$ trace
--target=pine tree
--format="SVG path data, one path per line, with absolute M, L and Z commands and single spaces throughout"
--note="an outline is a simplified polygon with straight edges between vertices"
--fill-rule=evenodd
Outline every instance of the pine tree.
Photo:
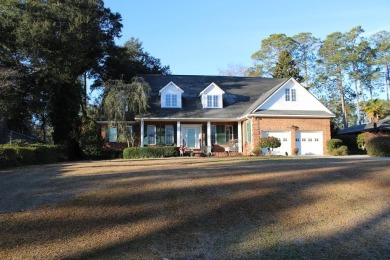
M 283 50 L 282 52 L 281 50 L 279 57 L 278 56 L 278 61 L 273 69 L 273 74 L 271 75 L 275 78 L 288 78 L 292 77 L 299 82 L 303 82 L 303 77 L 298 73 L 300 72 L 295 62 L 292 58 L 292 56 L 289 51 L 285 50 Z

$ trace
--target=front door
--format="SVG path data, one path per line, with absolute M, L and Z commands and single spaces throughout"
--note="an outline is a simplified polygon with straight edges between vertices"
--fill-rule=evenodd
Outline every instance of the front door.
M 189 147 L 193 148 L 196 147 L 196 140 L 195 136 L 196 132 L 194 128 L 188 128 L 187 131 L 186 135 L 187 137 L 187 142 L 186 146 Z

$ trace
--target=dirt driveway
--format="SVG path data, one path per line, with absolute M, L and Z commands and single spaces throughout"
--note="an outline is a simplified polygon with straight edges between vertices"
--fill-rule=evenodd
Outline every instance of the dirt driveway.
M 143 259 L 220 259 L 243 258 L 247 259 L 290 258 L 347 258 L 390 259 L 390 160 L 362 157 L 308 158 L 290 158 L 284 159 L 229 158 L 190 158 L 143 160 L 127 160 L 69 163 L 29 167 L 0 171 L 0 259 L 45 258 L 82 258 L 105 259 L 110 258 Z

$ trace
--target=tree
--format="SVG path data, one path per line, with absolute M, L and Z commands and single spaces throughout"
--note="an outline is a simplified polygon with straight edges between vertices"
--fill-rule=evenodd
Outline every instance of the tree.
M 271 76 L 274 67 L 277 61 L 281 51 L 286 50 L 291 53 L 295 48 L 295 43 L 292 38 L 287 36 L 284 34 L 272 34 L 266 39 L 262 40 L 261 46 L 260 50 L 252 54 L 251 58 L 256 62 L 255 66 L 250 69 L 250 74 L 257 76 Z
M 34 78 L 34 82 L 39 84 L 39 91 L 28 93 L 36 95 L 36 101 L 43 95 L 47 103 L 47 114 L 54 129 L 53 138 L 55 143 L 75 143 L 80 122 L 80 107 L 85 115 L 86 105 L 86 99 L 85 85 L 79 77 L 97 69 L 107 55 L 107 51 L 114 46 L 114 38 L 119 36 L 122 25 L 120 15 L 105 8 L 103 0 L 39 1 L 30 1 L 22 2 L 10 0 L 5 0 L 0 17 L 5 24 L 10 26 L 1 26 L 2 30 L 10 33 L 1 43 L 6 53 L 2 52 L 1 58 L 8 57 L 16 64 L 25 68 L 24 72 Z
M 111 80 L 122 80 L 126 83 L 131 82 L 133 78 L 139 74 L 164 74 L 162 75 L 170 74 L 170 70 L 169 66 L 162 66 L 160 59 L 154 57 L 144 50 L 142 46 L 142 42 L 136 38 L 131 38 L 122 46 L 116 46 L 110 49 L 108 57 L 105 60 L 103 66 L 101 66 L 99 72 L 96 76 L 97 79 L 93 86 L 96 87 L 104 87 L 104 82 Z
M 386 31 L 381 31 L 371 36 L 371 41 L 374 46 L 375 52 L 377 56 L 376 63 L 376 64 L 380 66 L 382 71 L 382 77 L 384 78 L 387 97 L 387 101 L 389 101 L 390 99 L 390 44 L 390 32 Z
M 279 139 L 275 137 L 271 136 L 267 136 L 269 137 L 262 138 L 261 137 L 257 146 L 259 148 L 266 148 L 268 149 L 268 153 L 269 157 L 271 155 L 274 148 L 277 148 L 281 146 L 281 143 Z
M 358 26 L 351 29 L 350 31 L 346 33 L 345 38 L 346 61 L 348 66 L 349 74 L 350 78 L 353 80 L 355 89 L 355 94 L 357 110 L 358 122 L 360 125 L 361 121 L 359 99 L 360 94 L 359 93 L 359 82 L 362 77 L 359 68 L 359 63 L 365 62 L 360 54 L 364 43 L 360 42 L 363 41 L 358 37 L 365 31 L 360 27 L 362 26 Z
M 298 68 L 289 51 L 285 50 L 284 50 L 280 52 L 278 59 L 278 61 L 273 69 L 272 77 L 277 78 L 288 78 L 292 77 L 298 81 L 298 82 L 302 82 L 303 78 L 299 73 L 300 73 Z
M 345 97 L 344 74 L 345 76 L 347 54 L 345 50 L 345 37 L 341 32 L 336 32 L 327 36 L 325 40 L 321 46 L 319 50 L 319 54 L 321 59 L 320 62 L 323 66 L 324 70 L 321 76 L 324 81 L 326 82 L 326 86 L 330 88 L 337 89 L 341 101 L 342 115 L 342 119 L 344 127 L 348 127 L 348 114 L 346 106 Z
M 363 111 L 366 113 L 368 121 L 371 123 L 377 123 L 385 114 L 385 102 L 384 104 L 383 100 L 377 99 L 372 99 L 374 100 L 370 100 L 364 104 Z
M 106 113 L 109 120 L 112 120 L 127 143 L 129 148 L 133 138 L 132 133 L 128 131 L 127 121 L 134 118 L 135 115 L 141 114 L 146 112 L 148 107 L 148 99 L 150 91 L 150 87 L 149 84 L 139 77 L 134 77 L 131 83 L 126 83 L 122 80 L 111 80 L 105 83 L 105 88 L 106 88 L 103 102 Z
M 224 76 L 234 76 L 245 77 L 250 76 L 248 68 L 242 65 L 236 64 L 229 64 L 226 69 L 220 70 L 219 71 L 219 75 Z
M 293 56 L 300 70 L 303 74 L 305 86 L 309 90 L 312 86 L 312 81 L 314 80 L 315 68 L 316 54 L 319 48 L 320 40 L 312 35 L 312 34 L 307 32 L 305 33 L 300 33 L 292 37 L 296 45 Z

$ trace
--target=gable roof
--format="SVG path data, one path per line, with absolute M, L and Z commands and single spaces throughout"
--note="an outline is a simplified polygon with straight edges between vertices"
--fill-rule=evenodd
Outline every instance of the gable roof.
M 170 86 L 174 86 L 175 90 L 176 89 L 181 93 L 185 92 L 173 82 L 172 81 L 170 82 L 162 88 L 159 90 L 159 95 L 167 88 Z
M 139 75 L 148 82 L 152 90 L 150 95 L 148 112 L 141 117 L 145 119 L 164 119 L 168 120 L 185 119 L 193 119 L 236 120 L 244 117 L 253 111 L 284 84 L 290 79 L 247 77 L 213 76 L 170 75 Z M 172 82 L 184 91 L 182 95 L 182 109 L 161 108 L 161 100 L 158 96 L 160 89 L 170 82 Z M 213 83 L 214 83 L 226 93 L 223 96 L 223 101 L 224 107 L 220 110 L 203 108 L 198 94 Z M 333 117 L 332 113 L 313 113 L 313 111 L 301 111 L 302 113 L 312 117 L 321 116 Z M 140 118 L 140 115 L 135 118 Z
M 225 90 L 224 92 L 218 85 L 213 82 L 204 89 L 200 92 L 199 96 L 203 95 L 206 91 L 207 93 L 207 90 L 211 88 L 215 88 L 219 90 L 220 90 L 221 93 L 225 94 Z

